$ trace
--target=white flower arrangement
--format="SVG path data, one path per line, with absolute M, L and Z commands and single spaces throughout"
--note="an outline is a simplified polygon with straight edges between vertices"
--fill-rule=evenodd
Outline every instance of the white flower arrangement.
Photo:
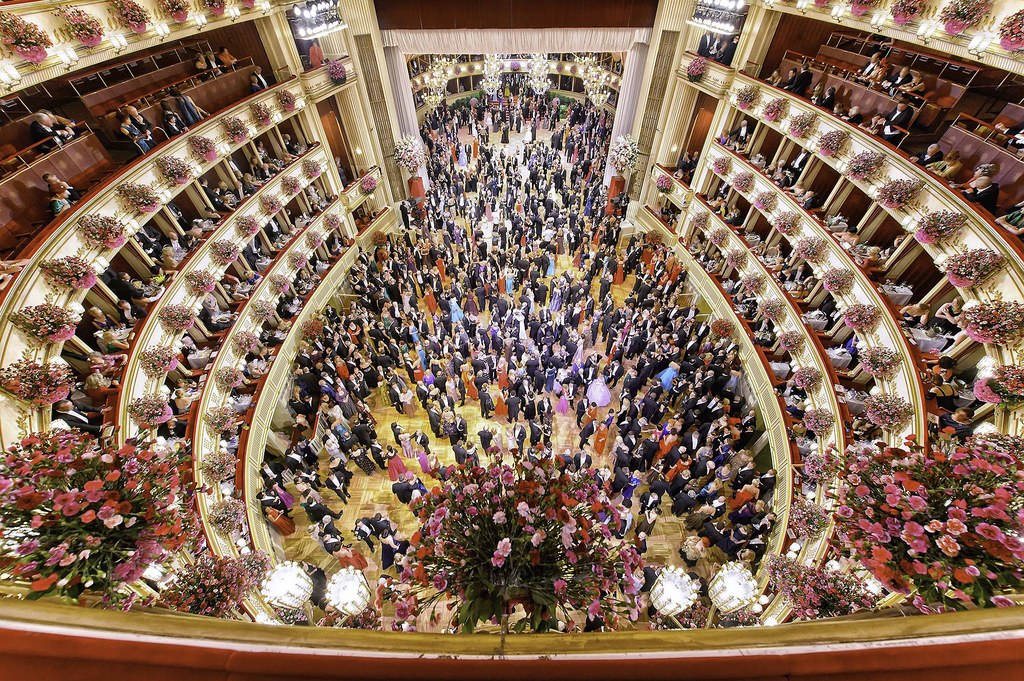
M 397 163 L 411 174 L 415 175 L 419 168 L 425 164 L 426 159 L 422 144 L 419 139 L 410 135 L 406 135 L 399 139 L 395 145 L 395 159 Z
M 610 148 L 608 154 L 608 161 L 618 173 L 622 173 L 633 168 L 637 163 L 639 155 L 638 141 L 630 135 L 624 135 L 615 139 Z

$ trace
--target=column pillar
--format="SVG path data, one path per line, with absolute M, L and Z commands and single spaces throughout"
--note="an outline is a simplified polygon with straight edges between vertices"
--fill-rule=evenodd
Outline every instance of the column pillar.
M 356 88 L 344 88 L 336 96 L 342 116 L 343 129 L 348 138 L 350 149 L 353 155 L 352 160 L 355 166 L 357 177 L 374 165 L 384 168 L 383 157 L 378 157 L 378 152 L 359 99 L 359 94 Z M 391 202 L 389 183 L 383 181 L 377 191 L 385 191 L 387 201 Z
M 346 211 L 344 215 L 344 231 L 349 238 L 355 238 L 358 232 L 351 212 Z
M 415 104 L 412 95 L 412 86 L 404 53 L 397 46 L 388 44 L 388 36 L 386 32 L 382 34 L 385 46 L 383 50 L 388 74 L 388 78 L 396 105 L 396 114 L 400 134 L 418 139 L 420 134 Z M 416 175 L 409 178 L 408 183 L 410 196 L 423 198 L 425 189 L 430 189 L 425 165 L 419 168 Z
M 303 69 L 301 60 L 286 16 L 283 12 L 277 11 L 256 20 L 256 26 L 261 38 L 268 57 L 275 71 L 274 80 L 278 82 L 285 79 L 290 75 L 296 75 L 302 73 Z M 287 69 L 287 74 L 283 69 Z
M 640 91 L 643 84 L 644 70 L 647 58 L 648 44 L 640 40 L 638 35 L 628 50 L 624 63 L 623 78 L 615 113 L 615 117 L 611 134 L 612 144 L 619 136 L 631 133 L 635 120 Z M 609 165 L 605 171 L 604 184 L 609 187 L 614 169 Z M 609 190 L 609 200 L 613 197 Z

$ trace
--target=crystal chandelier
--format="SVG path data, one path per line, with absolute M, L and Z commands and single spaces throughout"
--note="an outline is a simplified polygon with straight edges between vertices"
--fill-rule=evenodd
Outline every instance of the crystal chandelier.
M 548 73 L 549 68 L 546 54 L 533 54 L 527 65 L 528 83 L 535 93 L 542 96 L 547 90 L 549 86 Z
M 489 54 L 485 56 L 483 67 L 483 78 L 481 82 L 481 87 L 489 96 L 493 97 L 501 87 L 502 63 L 501 56 L 496 54 Z
M 329 604 L 342 613 L 351 617 L 359 615 L 368 606 L 372 594 L 362 572 L 352 566 L 348 566 L 333 575 L 327 583 L 325 597 Z
M 429 90 L 439 96 L 438 100 L 444 96 L 449 78 L 454 74 L 454 61 L 450 58 L 443 56 L 439 56 L 434 61 L 424 76 L 424 83 Z
M 603 106 L 608 100 L 610 93 L 607 87 L 610 77 L 608 73 L 602 68 L 595 55 L 586 55 L 578 60 L 581 66 L 580 76 L 583 81 L 585 91 L 588 99 L 597 107 Z
M 428 111 L 432 110 L 438 106 L 442 98 L 439 94 L 433 91 L 428 91 L 423 97 L 424 103 Z
M 699 584 L 694 580 L 679 567 L 675 566 L 668 566 L 661 571 L 650 592 L 651 604 L 662 614 L 668 616 L 674 616 L 690 607 L 697 600 L 699 593 Z
M 708 594 L 714 604 L 724 615 L 749 606 L 758 599 L 758 584 L 746 566 L 740 562 L 733 561 L 722 566 L 712 579 L 709 585 Z
M 312 580 L 300 564 L 293 561 L 277 564 L 264 581 L 262 586 L 261 591 L 267 602 L 274 606 L 292 610 L 301 609 L 311 596 L 313 588 Z

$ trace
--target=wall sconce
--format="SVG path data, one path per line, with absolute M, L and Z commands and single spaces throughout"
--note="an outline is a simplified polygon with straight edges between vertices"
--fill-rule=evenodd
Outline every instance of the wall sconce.
M 305 99 L 302 97 L 300 97 L 296 99 L 296 107 L 299 108 L 303 108 L 305 105 Z
M 870 25 L 875 28 L 881 27 L 885 22 L 885 14 L 882 12 L 876 12 L 873 16 L 870 22 Z
M 801 14 L 806 14 L 806 9 L 811 5 L 811 0 L 798 0 L 796 7 L 800 10 Z
M 240 9 L 236 6 L 231 6 L 227 8 L 226 12 L 231 19 L 233 21 L 239 18 L 241 14 Z
M 773 8 L 774 4 L 775 4 L 775 0 L 763 0 L 763 2 L 764 6 L 770 9 Z
M 928 20 L 921 22 L 917 32 L 917 37 L 923 42 L 927 44 L 928 40 L 934 35 L 938 27 L 938 21 L 932 20 Z
M 110 42 L 116 53 L 118 54 L 127 48 L 128 42 L 124 35 L 119 32 L 114 32 L 109 35 Z
M 845 14 L 847 9 L 846 5 L 838 5 L 832 9 L 831 15 L 838 23 L 842 23 Z
M 197 28 L 201 29 L 209 23 L 205 15 L 200 13 L 195 13 L 192 18 Z
M 54 50 L 56 54 L 64 66 L 66 70 L 70 70 L 74 65 L 78 63 L 79 58 L 75 50 L 70 46 L 68 47 L 59 47 Z
M 0 83 L 6 88 L 21 82 L 21 75 L 13 64 L 4 61 L 0 66 Z
M 166 23 L 157 22 L 154 27 L 161 40 L 169 35 L 171 31 Z
M 985 50 L 990 46 L 996 36 L 988 31 L 984 31 L 975 35 L 969 44 L 968 48 L 968 52 L 977 56 L 980 57 Z
M 271 9 L 271 4 L 269 0 L 265 0 L 258 4 L 263 14 L 268 14 Z
M 222 155 L 226 154 L 230 151 L 230 147 L 225 143 L 222 142 L 217 145 L 218 152 Z

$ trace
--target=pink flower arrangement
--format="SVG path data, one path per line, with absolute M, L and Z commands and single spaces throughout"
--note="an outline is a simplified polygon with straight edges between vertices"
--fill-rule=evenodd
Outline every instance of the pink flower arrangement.
M 327 63 L 328 72 L 328 76 L 334 85 L 344 85 L 347 80 L 347 72 L 345 67 L 341 60 L 332 60 Z
M 360 189 L 363 194 L 370 194 L 374 192 L 378 185 L 377 178 L 369 174 L 363 177 L 360 182 Z
M 132 400 L 129 404 L 127 410 L 132 419 L 142 428 L 149 428 L 168 421 L 174 415 L 166 397 L 158 394 L 152 394 Z
M 254 120 L 258 125 L 263 126 L 269 125 L 273 120 L 273 115 L 269 105 L 263 102 L 253 102 L 250 106 L 250 111 Z
M 287 176 L 282 179 L 282 188 L 287 195 L 298 193 L 301 189 L 301 183 L 297 177 Z
M 0 370 L 0 379 L 4 387 L 20 399 L 39 406 L 52 404 L 66 398 L 75 380 L 74 373 L 68 365 L 62 362 L 55 362 L 43 364 L 27 359 L 22 359 Z
M 76 314 L 61 307 L 48 303 L 27 307 L 9 315 L 11 323 L 37 340 L 45 342 L 63 342 L 74 336 L 80 319 Z
M 755 200 L 755 206 L 758 210 L 771 212 L 777 204 L 778 199 L 777 195 L 770 191 L 759 193 Z
M 844 321 L 847 326 L 855 331 L 872 331 L 881 319 L 881 311 L 876 307 L 869 304 L 854 304 L 847 307 L 844 313 Z
M 227 137 L 231 142 L 236 144 L 245 141 L 249 136 L 249 131 L 246 125 L 240 118 L 233 116 L 225 116 L 222 121 Z
M 720 247 L 727 243 L 732 231 L 725 227 L 722 227 L 712 232 L 709 237 L 709 241 L 715 246 Z M 701 215 L 707 215 L 706 213 Z
M 902 358 L 895 350 L 882 346 L 869 346 L 860 350 L 858 357 L 861 368 L 870 375 L 876 378 L 889 378 L 897 371 L 902 362 Z
M 301 166 L 303 174 L 308 178 L 313 179 L 318 178 L 322 171 L 319 162 L 313 159 L 306 159 L 302 162 Z
M 343 224 L 341 219 L 336 213 L 330 213 L 324 217 L 324 224 L 326 228 L 332 231 L 341 231 Z
M 876 395 L 870 395 L 864 402 L 866 416 L 873 423 L 887 430 L 899 430 L 914 414 L 914 410 L 911 404 L 899 396 L 883 393 Z
M 862 181 L 868 180 L 879 172 L 884 165 L 885 161 L 885 155 L 879 152 L 865 151 L 857 154 L 850 160 L 845 170 L 846 176 L 853 180 Z
M 218 449 L 205 455 L 199 467 L 206 479 L 213 483 L 219 483 L 236 476 L 238 460 L 235 454 L 225 449 Z
M 895 0 L 890 7 L 890 12 L 896 25 L 903 26 L 908 24 L 919 16 L 927 6 L 929 0 Z
M 786 308 L 786 304 L 781 300 L 776 298 L 762 299 L 758 305 L 758 311 L 762 317 L 773 322 L 777 322 L 785 316 Z
M 787 331 L 778 336 L 779 347 L 784 351 L 792 353 L 799 352 L 805 342 L 805 337 L 800 331 Z
M 813 391 L 822 383 L 822 374 L 817 368 L 811 367 L 800 367 L 793 373 L 793 383 L 804 390 Z
M 152 377 L 159 377 L 177 368 L 178 364 L 178 351 L 171 346 L 163 346 L 144 350 L 140 356 L 140 365 L 146 375 Z
M 96 47 L 102 40 L 104 33 L 102 26 L 99 20 L 79 8 L 73 7 L 59 7 L 54 10 L 57 15 L 63 19 L 68 30 L 84 46 L 88 48 Z
M 282 205 L 279 199 L 274 194 L 268 194 L 261 197 L 261 207 L 267 215 L 272 216 L 281 210 Z
M 701 56 L 697 56 L 688 63 L 686 74 L 689 82 L 699 82 L 704 76 L 707 70 L 707 60 Z
M 1006 265 L 1006 258 L 1001 254 L 989 249 L 973 249 L 954 255 L 948 258 L 942 266 L 950 283 L 957 288 L 965 288 L 980 285 L 989 279 Z
M 833 130 L 823 134 L 818 141 L 818 151 L 820 155 L 827 157 L 831 157 L 837 154 L 850 137 L 850 133 L 845 130 Z
M 258 351 L 263 346 L 258 337 L 255 333 L 247 331 L 242 331 L 234 334 L 232 342 L 236 351 L 242 354 L 246 354 Z
M 799 218 L 798 214 L 792 211 L 785 211 L 775 218 L 772 223 L 774 228 L 781 234 L 785 236 L 789 236 L 795 233 L 799 227 Z
M 196 134 L 188 136 L 187 145 L 191 153 L 199 159 L 205 162 L 213 162 L 218 156 L 215 143 L 207 137 Z
M 720 176 L 723 176 L 729 172 L 732 164 L 732 159 L 728 156 L 723 155 L 715 159 L 712 164 L 712 169 L 714 173 Z
M 790 120 L 789 129 L 790 135 L 798 139 L 804 139 L 813 127 L 816 121 L 817 115 L 813 112 L 805 112 L 796 115 Z
M 289 90 L 283 89 L 278 92 L 277 98 L 279 106 L 286 112 L 294 111 L 297 105 L 295 96 Z
M 104 594 L 107 604 L 117 600 L 116 591 L 123 585 L 136 581 L 150 564 L 160 564 L 195 538 L 195 524 L 184 500 L 192 463 L 182 450 L 153 452 L 145 443 L 110 447 L 84 431 L 57 431 L 34 433 L 14 443 L 5 454 L 4 471 L 0 478 L 0 524 L 16 544 L 11 551 L 7 571 L 28 581 L 32 599 L 51 594 L 76 601 L 86 589 Z
M 960 323 L 967 336 L 977 342 L 1001 345 L 1007 344 L 1018 339 L 1024 329 L 1024 304 L 1018 302 L 998 301 L 990 301 L 965 307 L 963 317 Z
M 745 276 L 741 279 L 741 285 L 745 291 L 755 296 L 764 290 L 766 282 L 765 276 L 758 273 L 753 273 Z
M 0 12 L 0 42 L 8 46 L 21 57 L 33 64 L 41 64 L 47 57 L 47 48 L 51 47 L 53 43 L 48 34 L 39 28 L 36 24 L 26 21 L 16 14 L 8 12 Z
M 824 435 L 832 428 L 835 423 L 835 416 L 830 410 L 822 408 L 820 409 L 812 409 L 805 412 L 803 418 L 804 426 L 809 430 L 820 436 Z
M 224 0 L 205 0 L 205 4 L 214 16 L 220 16 L 224 14 L 226 7 Z
M 765 562 L 770 588 L 784 598 L 793 609 L 796 616 L 807 620 L 848 615 L 857 611 L 874 607 L 877 599 L 865 590 L 862 582 L 854 575 L 821 567 L 808 566 L 784 557 L 772 557 Z
M 318 248 L 322 245 L 324 238 L 320 232 L 316 231 L 310 231 L 305 234 L 306 244 L 309 249 L 314 250 Z
M 173 584 L 161 594 L 161 601 L 170 609 L 193 614 L 229 619 L 233 611 L 239 607 L 243 598 L 256 591 L 269 568 L 269 560 L 263 552 L 255 552 L 236 558 L 224 558 L 205 553 L 191 563 L 186 564 L 176 572 L 176 578 Z
M 157 168 L 165 178 L 173 185 L 182 185 L 187 183 L 192 177 L 192 172 L 188 163 L 174 156 L 167 155 L 159 157 L 156 161 Z
M 716 338 L 725 338 L 730 336 L 733 332 L 733 324 L 728 320 L 721 318 L 717 318 L 711 322 L 710 327 L 712 336 Z
M 150 19 L 150 13 L 134 0 L 110 0 L 110 4 L 114 14 L 122 20 L 129 28 L 133 32 L 139 34 L 145 33 L 147 23 Z
M 193 326 L 195 318 L 195 314 L 191 307 L 181 304 L 171 304 L 162 307 L 158 314 L 158 318 L 163 325 L 173 332 L 181 333 Z
M 160 0 L 159 5 L 164 14 L 172 18 L 176 22 L 180 24 L 188 20 L 189 6 L 186 0 Z
M 206 412 L 205 417 L 206 422 L 214 433 L 219 436 L 237 421 L 238 414 L 233 407 L 227 406 L 216 407 Z
M 126 239 L 126 230 L 124 225 L 114 217 L 98 214 L 86 214 L 78 221 L 77 225 L 84 241 L 90 246 L 96 248 L 118 248 L 124 244 Z
M 745 265 L 747 263 L 748 255 L 747 251 L 742 249 L 735 249 L 728 252 L 726 256 L 726 262 L 728 266 L 737 269 L 742 269 Z
M 226 239 L 219 239 L 210 244 L 210 259 L 216 264 L 223 266 L 229 265 L 238 259 L 240 251 L 237 245 Z
M 967 222 L 967 218 L 963 214 L 951 211 L 942 210 L 930 212 L 919 221 L 914 237 L 922 244 L 930 244 L 942 242 L 956 235 Z
M 394 150 L 396 162 L 404 169 L 412 175 L 415 175 L 426 162 L 426 155 L 421 142 L 418 136 L 405 135 L 396 142 Z
M 1007 16 L 1000 25 L 998 30 L 1000 37 L 1000 46 L 1004 49 L 1011 52 L 1019 51 L 1024 48 L 1024 10 L 1020 10 L 1011 15 Z
M 854 16 L 862 16 L 867 13 L 870 8 L 876 6 L 881 0 L 854 0 L 850 7 L 851 14 Z
M 779 119 L 784 114 L 788 107 L 788 101 L 783 98 L 778 98 L 769 102 L 763 109 L 762 114 L 763 119 L 768 123 L 772 123 Z
M 795 495 L 789 507 L 789 513 L 787 527 L 797 538 L 815 539 L 822 535 L 829 523 L 831 514 L 823 507 L 806 499 L 801 495 Z
M 661 193 L 669 193 L 672 189 L 673 183 L 672 178 L 667 175 L 659 175 L 655 182 L 656 189 Z
M 295 252 L 297 253 L 290 253 L 288 257 L 289 266 L 297 270 L 306 267 L 308 263 L 308 258 L 304 254 Z
M 46 261 L 40 264 L 39 268 L 43 273 L 45 279 L 50 286 L 59 290 L 73 289 L 83 290 L 92 288 L 96 282 L 96 275 L 92 266 L 85 260 L 76 256 L 67 256 Z
M 754 178 L 752 172 L 743 172 L 735 175 L 732 179 L 731 183 L 734 189 L 745 194 L 754 186 Z
M 854 275 L 852 271 L 848 269 L 833 268 L 826 271 L 821 277 L 823 288 L 831 293 L 841 296 L 849 293 L 852 288 L 854 280 Z
M 276 307 L 269 301 L 260 300 L 252 303 L 251 306 L 253 315 L 257 320 L 266 321 L 273 317 L 276 313 Z
M 243 215 L 236 220 L 235 223 L 236 230 L 239 235 L 248 238 L 253 236 L 259 232 L 261 228 L 259 221 L 253 215 Z
M 938 18 L 945 23 L 945 31 L 951 35 L 958 35 L 979 23 L 988 13 L 992 5 L 991 0 L 952 0 L 944 6 Z
M 303 339 L 313 339 L 318 338 L 324 333 L 324 325 L 322 321 L 316 318 L 311 318 L 304 321 L 301 327 L 301 334 Z
M 752 84 L 743 87 L 738 90 L 736 94 L 736 104 L 739 109 L 744 110 L 748 110 L 757 104 L 760 99 L 760 87 Z
M 923 612 L 933 612 L 935 603 L 952 610 L 1001 604 L 996 593 L 1008 585 L 1018 583 L 1024 552 L 1022 519 L 1011 504 L 1024 490 L 1024 468 L 1010 453 L 991 446 L 1002 439 L 971 437 L 964 445 L 951 448 L 934 446 L 926 451 L 912 444 L 907 448 L 889 447 L 863 450 L 849 462 L 839 490 L 836 514 L 837 536 L 842 550 L 872 573 L 888 590 L 906 594 L 917 593 L 912 601 Z
M 141 213 L 155 213 L 159 208 L 159 197 L 155 190 L 150 186 L 146 184 L 136 183 L 125 183 L 117 187 L 116 194 L 122 201 L 127 206 Z
M 923 182 L 910 179 L 899 179 L 889 181 L 880 187 L 876 196 L 877 202 L 885 208 L 895 210 L 903 210 L 910 206 L 917 197 L 923 187 Z
M 219 389 L 223 391 L 227 391 L 231 389 L 242 385 L 245 381 L 245 377 L 241 370 L 233 367 L 226 367 L 217 371 L 215 375 L 215 382 Z
M 291 280 L 287 277 L 281 274 L 275 274 L 270 276 L 269 281 L 271 290 L 278 295 L 283 294 L 291 288 Z
M 803 459 L 804 466 L 802 472 L 804 478 L 817 484 L 829 483 L 832 478 L 843 471 L 845 466 L 844 458 L 833 444 L 810 451 Z
M 821 263 L 827 256 L 829 251 L 827 242 L 823 239 L 818 237 L 805 237 L 798 240 L 794 247 L 794 254 L 798 257 L 803 259 L 811 263 Z
M 1015 405 L 1024 400 L 1024 368 L 1016 365 L 1002 365 L 993 371 L 991 375 L 978 379 L 974 384 L 974 393 L 977 398 L 985 402 L 1002 405 Z
M 189 291 L 194 295 L 204 295 L 213 291 L 216 286 L 217 279 L 211 271 L 206 269 L 189 271 L 185 276 L 186 285 Z

